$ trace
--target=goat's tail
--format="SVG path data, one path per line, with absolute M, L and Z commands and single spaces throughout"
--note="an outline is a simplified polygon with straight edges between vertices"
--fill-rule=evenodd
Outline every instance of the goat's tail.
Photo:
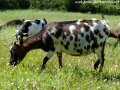
M 104 15 L 102 13 L 102 18 L 103 20 L 102 21 L 108 30 L 110 30 L 109 23 L 109 21 L 105 19 Z
M 111 31 L 109 31 L 109 36 L 107 37 L 109 37 L 117 39 L 117 41 L 114 46 L 115 48 L 120 41 L 120 29 L 115 30 L 111 30 L 110 29 L 109 26 L 109 21 L 105 19 L 104 15 L 102 13 L 102 18 L 104 22 L 108 29 L 109 30 Z
M 116 43 L 114 45 L 115 48 L 120 41 L 120 29 L 119 29 L 117 30 L 110 31 L 109 36 L 110 37 L 117 39 L 118 39 Z
M 110 37 L 118 39 L 120 39 L 120 30 L 112 30 L 114 31 L 110 31 L 109 36 Z

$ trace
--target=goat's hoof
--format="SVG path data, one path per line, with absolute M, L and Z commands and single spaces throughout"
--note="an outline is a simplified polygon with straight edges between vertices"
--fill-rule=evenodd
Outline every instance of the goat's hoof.
M 94 66 L 94 70 L 97 70 L 97 67 Z
M 59 66 L 59 69 L 63 68 L 61 67 L 63 66 Z
M 44 70 L 45 70 L 45 66 L 42 66 L 41 71 Z
M 99 70 L 99 73 L 102 73 L 103 69 L 101 67 Z
M 94 64 L 94 70 L 97 70 L 98 66 L 98 64 Z

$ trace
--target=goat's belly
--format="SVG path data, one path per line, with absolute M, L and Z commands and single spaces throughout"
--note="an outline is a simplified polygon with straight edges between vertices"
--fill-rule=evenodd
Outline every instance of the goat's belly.
M 85 45 L 84 47 L 82 46 L 74 47 L 74 45 L 72 45 L 66 46 L 68 45 L 64 46 L 66 45 L 62 46 L 60 45 L 59 47 L 57 44 L 56 48 L 57 46 L 56 51 L 57 52 L 63 52 L 70 55 L 74 56 L 87 55 L 93 52 L 93 49 Z
M 93 52 L 91 51 L 84 51 L 80 52 L 73 50 L 75 51 L 70 51 L 69 49 L 68 51 L 66 50 L 61 51 L 63 52 L 70 55 L 75 56 L 88 55 L 91 53 Z

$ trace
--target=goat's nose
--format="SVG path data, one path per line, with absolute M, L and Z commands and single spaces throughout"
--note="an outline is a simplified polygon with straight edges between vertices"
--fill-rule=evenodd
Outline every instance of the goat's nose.
M 17 62 L 11 61 L 10 60 L 9 65 L 14 66 L 18 63 L 15 63 Z
M 13 62 L 11 61 L 9 61 L 9 65 L 13 65 Z

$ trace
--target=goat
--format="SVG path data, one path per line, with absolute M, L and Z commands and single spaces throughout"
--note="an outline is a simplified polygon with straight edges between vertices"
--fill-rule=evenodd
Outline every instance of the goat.
M 43 29 L 47 23 L 46 19 L 40 20 L 41 19 L 37 19 L 35 20 L 24 20 L 22 21 L 22 25 L 17 29 L 16 33 L 15 37 L 16 35 L 16 39 L 20 41 L 25 39 L 30 36 L 31 36 L 37 33 Z
M 20 43 L 22 43 L 23 39 L 22 37 L 24 34 L 24 38 L 25 36 L 26 38 L 33 35 L 39 31 L 40 31 L 44 28 L 47 23 L 48 22 L 44 19 L 42 20 L 33 20 L 35 21 L 29 20 L 24 20 L 24 21 L 20 27 L 17 32 L 18 32 L 17 35 L 21 35 Z M 116 31 L 111 31 L 109 35 L 109 37 L 120 39 L 120 35 L 119 37 L 120 33 L 120 30 L 114 30 Z M 58 59 L 59 63 L 59 67 L 62 67 L 62 61 L 61 63 L 62 59 L 62 53 L 57 53 L 57 56 L 59 60 Z M 76 23 L 76 20 L 72 21 L 66 21 L 60 23 Z M 118 42 L 114 45 L 115 47 L 118 43 Z M 30 35 L 29 32 L 32 31 L 32 32 Z M 103 17 L 102 15 L 103 19 L 105 19 L 104 16 Z M 77 22 L 78 24 L 81 22 Z M 42 26 L 41 28 L 41 24 L 42 22 Z M 33 28 L 36 27 L 38 28 Z M 25 38 L 24 39 L 25 41 Z
M 101 72 L 102 71 L 104 63 L 104 49 L 106 41 L 106 40 L 109 36 L 111 32 L 110 30 L 109 32 L 109 27 L 105 21 L 103 20 L 92 19 L 90 20 L 81 20 L 61 22 L 57 22 L 51 23 L 45 26 L 41 31 L 34 35 L 24 40 L 22 45 L 15 42 L 15 43 L 11 45 L 10 50 L 11 57 L 10 58 L 10 62 L 9 60 L 10 65 L 14 65 L 14 66 L 21 62 L 26 55 L 29 51 L 34 49 L 38 49 L 40 48 L 46 52 L 47 52 L 47 54 L 44 58 L 42 68 L 45 68 L 45 65 L 50 58 L 57 52 L 59 57 L 59 65 L 62 65 L 62 52 L 75 56 L 85 55 L 89 54 L 93 52 L 98 55 L 98 60 L 95 62 L 94 67 L 95 71 L 100 65 L 99 72 Z

